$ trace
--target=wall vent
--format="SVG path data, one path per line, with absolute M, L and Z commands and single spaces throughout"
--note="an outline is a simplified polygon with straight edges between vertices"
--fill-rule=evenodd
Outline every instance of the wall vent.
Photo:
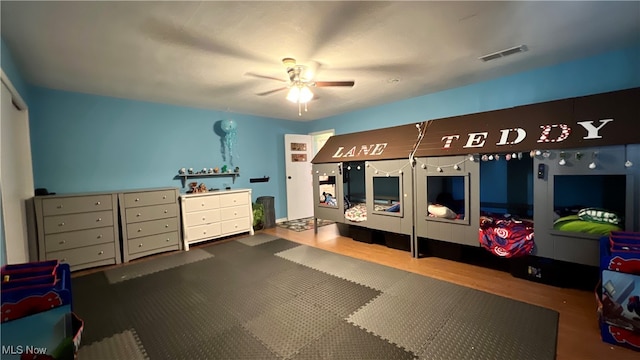
M 479 57 L 479 59 L 485 62 L 493 60 L 511 55 L 522 52 L 527 51 L 527 49 L 526 45 L 520 45 L 518 46 L 506 49 Z

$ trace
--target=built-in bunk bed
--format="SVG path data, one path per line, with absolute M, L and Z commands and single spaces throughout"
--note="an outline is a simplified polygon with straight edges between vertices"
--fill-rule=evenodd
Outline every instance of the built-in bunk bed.
M 594 267 L 599 263 L 598 238 L 612 230 L 640 231 L 640 132 L 634 131 L 639 113 L 636 102 L 640 95 L 640 88 L 625 90 L 423 122 L 331 137 L 314 159 L 314 176 L 315 216 L 345 224 L 412 235 L 411 248 L 413 257 L 429 254 L 430 241 L 480 248 L 484 245 L 495 258 L 532 254 L 528 258 L 564 262 Z M 545 264 L 527 264 L 526 271 L 538 277 Z M 396 201 L 400 204 L 400 214 L 386 214 Z M 361 203 L 359 214 L 350 214 L 348 210 Z M 322 193 L 329 194 L 335 202 L 328 204 Z M 506 242 L 512 244 L 505 252 L 501 245 Z M 399 188 L 391 194 L 388 188 Z
M 363 133 L 349 134 L 331 137 L 313 160 L 313 187 L 315 203 L 315 218 L 334 220 L 346 235 L 365 242 L 375 242 L 376 238 L 390 246 L 411 251 L 413 232 L 413 202 L 411 165 L 408 157 L 417 136 L 416 128 L 397 127 L 388 129 L 374 130 Z M 406 139 L 410 136 L 414 139 L 410 145 L 403 141 L 392 143 L 389 139 Z

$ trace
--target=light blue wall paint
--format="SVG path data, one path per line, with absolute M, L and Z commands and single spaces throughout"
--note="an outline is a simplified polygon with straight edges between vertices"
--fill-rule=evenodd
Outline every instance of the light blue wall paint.
M 286 217 L 286 194 L 283 138 L 285 133 L 305 133 L 334 128 L 337 134 L 360 131 L 458 115 L 640 86 L 640 46 L 568 63 L 480 83 L 307 123 L 262 118 L 253 116 L 65 92 L 39 88 L 31 88 L 31 131 L 35 185 L 59 193 L 127 189 L 162 186 L 181 186 L 174 177 L 180 167 L 192 167 L 196 169 L 223 165 L 220 149 L 220 135 L 215 133 L 214 126 L 220 119 L 233 118 L 238 124 L 237 157 L 233 163 L 241 168 L 241 175 L 232 187 L 252 187 L 254 199 L 264 195 L 276 197 L 276 218 Z M 209 186 L 220 188 L 231 182 L 231 178 L 199 179 Z M 249 177 L 261 177 L 266 175 L 272 179 L 267 183 L 249 183 Z
M 199 170 L 205 167 L 239 166 L 241 174 L 233 184 L 232 177 L 198 178 L 193 181 L 203 182 L 210 188 L 223 188 L 227 185 L 233 188 L 252 188 L 254 198 L 265 195 L 276 197 L 276 217 L 286 217 L 286 190 L 284 178 L 284 133 L 305 133 L 304 123 L 153 103 L 67 92 L 41 88 L 32 88 L 31 131 L 35 188 L 47 188 L 50 192 L 67 193 L 91 191 L 104 191 L 169 186 L 181 186 L 180 180 L 174 178 L 182 167 Z M 221 148 L 221 135 L 214 128 L 219 121 L 228 118 L 236 120 L 238 140 L 234 150 L 233 165 L 223 159 Z M 271 177 L 268 183 L 249 183 L 249 177 Z
M 640 43 L 636 46 L 554 66 L 534 70 L 406 100 L 369 108 L 362 110 L 314 121 L 309 126 L 309 132 L 319 131 L 327 129 L 335 129 L 336 134 L 341 134 L 420 122 L 426 120 L 442 118 L 561 99 L 624 89 L 640 86 Z

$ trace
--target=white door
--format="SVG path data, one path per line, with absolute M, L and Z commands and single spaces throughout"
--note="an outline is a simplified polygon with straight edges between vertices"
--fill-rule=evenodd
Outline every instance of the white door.
M 312 137 L 309 135 L 285 134 L 285 153 L 286 175 L 287 207 L 287 218 L 290 220 L 312 217 L 314 212 L 313 206 L 312 167 L 311 161 L 313 156 L 312 145 Z
M 2 201 L 2 216 L 7 264 L 29 262 L 28 238 L 26 214 L 26 204 L 34 195 L 34 188 L 28 120 L 27 110 L 19 110 L 14 103 L 12 94 L 5 84 L 4 76 L 1 90 L 0 169 L 0 182 Z

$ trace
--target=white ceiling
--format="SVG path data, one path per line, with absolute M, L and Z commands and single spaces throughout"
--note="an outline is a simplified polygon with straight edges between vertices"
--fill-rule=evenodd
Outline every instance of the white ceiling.
M 347 2 L 338 1 L 284 2 L 205 1 L 195 2 L 93 2 L 17 2 L 1 0 L 1 35 L 27 81 L 39 86 L 70 91 L 212 109 L 284 119 L 309 121 L 372 106 L 414 97 L 535 68 L 559 63 L 634 44 L 640 43 L 640 1 L 496 2 L 479 1 Z M 293 57 L 303 64 L 320 64 L 315 80 L 324 81 L 355 80 L 355 87 L 312 88 L 318 99 L 310 103 L 308 112 L 299 117 L 297 106 L 285 100 L 286 90 L 261 97 L 255 94 L 286 86 L 286 82 L 246 75 L 250 73 L 286 80 L 288 76 L 280 60 L 285 57 Z M 479 56 L 524 44 L 528 51 L 485 63 L 479 60 Z

